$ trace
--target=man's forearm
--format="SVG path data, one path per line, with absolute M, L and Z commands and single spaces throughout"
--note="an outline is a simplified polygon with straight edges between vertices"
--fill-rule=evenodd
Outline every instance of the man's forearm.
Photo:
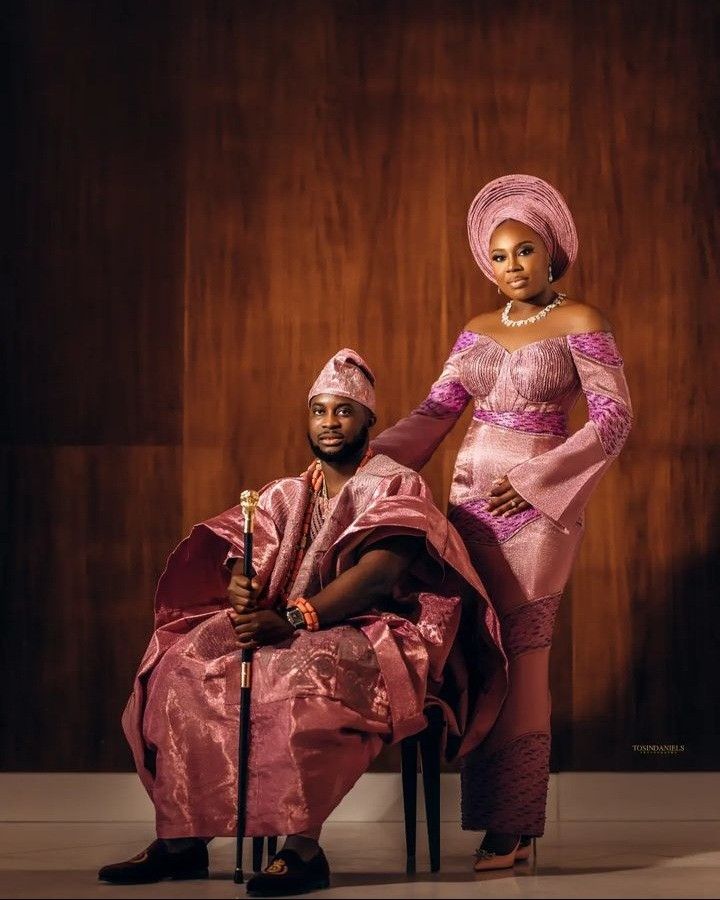
M 337 623 L 368 608 L 381 599 L 389 596 L 398 580 L 421 550 L 424 543 L 421 538 L 402 536 L 383 541 L 364 554 L 355 566 L 343 573 L 325 588 L 310 599 L 317 612 L 321 626 Z

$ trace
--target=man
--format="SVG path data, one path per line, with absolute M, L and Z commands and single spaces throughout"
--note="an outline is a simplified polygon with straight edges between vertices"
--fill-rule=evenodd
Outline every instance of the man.
M 451 733 L 472 746 L 490 730 L 506 693 L 506 661 L 499 643 L 499 623 L 474 572 L 458 535 L 436 508 L 420 475 L 368 450 L 369 430 L 375 423 L 374 377 L 366 363 L 353 350 L 343 349 L 326 364 L 308 395 L 308 438 L 316 460 L 303 476 L 272 481 L 262 492 L 255 519 L 253 581 L 242 576 L 243 516 L 238 506 L 195 528 L 170 557 L 156 594 L 156 628 L 122 719 L 140 776 L 155 806 L 158 839 L 134 859 L 100 869 L 99 879 L 115 883 L 138 883 L 170 878 L 208 877 L 208 839 L 235 834 L 238 730 L 239 647 L 254 647 L 250 756 L 246 827 L 247 835 L 288 835 L 283 848 L 265 870 L 248 881 L 247 892 L 258 895 L 300 892 L 329 885 L 329 865 L 318 843 L 322 824 L 383 747 L 422 729 L 428 691 L 444 706 Z M 447 666 L 464 603 L 480 679 L 472 677 L 456 652 Z

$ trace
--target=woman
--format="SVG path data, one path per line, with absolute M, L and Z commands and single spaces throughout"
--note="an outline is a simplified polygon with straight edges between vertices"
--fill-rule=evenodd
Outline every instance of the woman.
M 531 838 L 543 835 L 550 755 L 550 702 L 548 666 L 554 619 L 583 534 L 583 510 L 595 485 L 620 450 L 631 427 L 632 411 L 622 364 L 609 324 L 599 309 L 555 291 L 555 284 L 577 257 L 577 235 L 571 214 L 558 190 L 537 177 L 510 174 L 487 183 L 476 196 L 468 214 L 468 233 L 474 259 L 502 296 L 503 307 L 474 317 L 460 334 L 440 375 L 423 404 L 372 442 L 374 449 L 416 469 L 423 467 L 472 399 L 475 411 L 455 464 L 448 516 L 460 532 L 501 619 L 503 641 L 509 662 L 510 686 L 501 713 L 484 743 L 465 758 L 462 770 L 462 824 L 465 829 L 486 831 L 474 866 L 476 870 L 505 868 L 529 856 Z M 582 391 L 587 399 L 590 421 L 570 437 L 566 432 L 567 415 Z

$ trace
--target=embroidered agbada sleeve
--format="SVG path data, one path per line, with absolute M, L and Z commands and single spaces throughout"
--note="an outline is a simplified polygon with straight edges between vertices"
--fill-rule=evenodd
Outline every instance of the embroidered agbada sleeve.
M 418 471 L 424 467 L 442 441 L 452 429 L 470 400 L 470 395 L 461 382 L 458 369 L 458 362 L 461 355 L 476 339 L 471 332 L 463 331 L 459 336 L 454 345 L 438 379 L 434 382 L 426 399 L 407 416 L 385 430 L 370 444 L 375 452 L 385 454 L 401 464 Z
M 187 616 L 205 614 L 229 606 L 226 594 L 230 573 L 227 564 L 228 558 L 242 558 L 244 551 L 244 516 L 241 506 L 237 505 L 208 521 L 197 525 L 170 555 L 159 581 L 155 597 L 155 623 L 157 627 Z M 280 482 L 272 482 L 261 491 L 254 522 L 254 544 L 253 565 L 261 584 L 269 583 L 281 539 L 277 523 L 284 521 Z
M 567 343 L 572 355 L 589 410 L 589 422 L 558 446 L 515 466 L 508 472 L 508 478 L 514 489 L 528 502 L 565 532 L 578 521 L 592 491 L 613 460 L 618 456 L 632 426 L 632 407 L 623 370 L 623 362 L 611 332 L 589 332 L 567 336 Z

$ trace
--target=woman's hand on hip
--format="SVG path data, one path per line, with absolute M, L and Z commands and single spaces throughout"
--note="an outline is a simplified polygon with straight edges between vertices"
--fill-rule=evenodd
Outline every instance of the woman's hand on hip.
M 488 495 L 488 511 L 493 515 L 499 517 L 507 517 L 531 508 L 531 504 L 522 498 L 512 486 L 507 476 L 500 479 L 496 479 Z

